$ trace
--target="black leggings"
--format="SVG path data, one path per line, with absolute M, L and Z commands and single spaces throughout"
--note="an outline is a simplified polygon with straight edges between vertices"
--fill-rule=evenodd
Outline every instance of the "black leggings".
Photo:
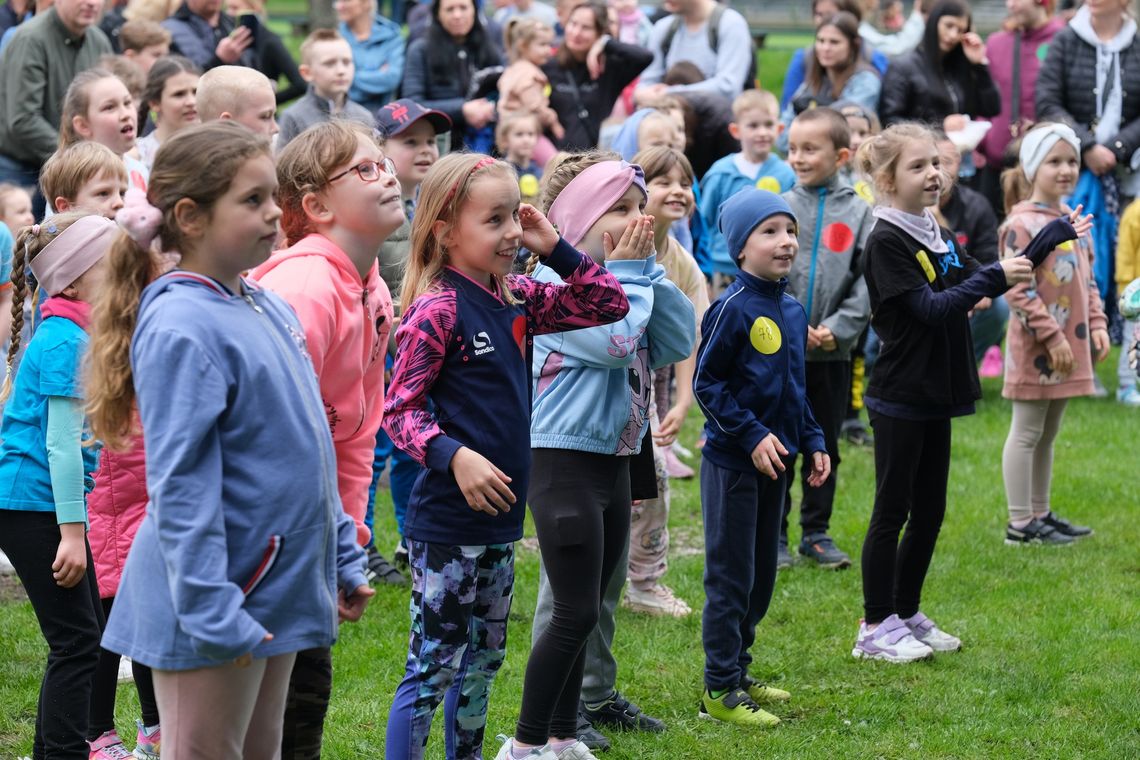
M 115 728 L 114 713 L 121 655 L 101 648 L 99 662 L 94 676 L 87 739 L 93 741 L 106 732 Z M 151 668 L 132 660 L 132 672 L 139 699 L 142 719 L 145 726 L 150 727 L 159 724 L 159 715 L 155 696 Z M 115 597 L 101 599 L 103 614 L 109 618 Z
M 874 506 L 862 551 L 862 567 L 866 623 L 875 624 L 894 613 L 906 619 L 919 611 L 921 593 L 945 513 L 951 442 L 951 420 L 911 421 L 870 412 L 870 419 L 874 432 L 876 491 Z M 905 526 L 901 541 L 899 535 Z
M 571 738 L 576 735 L 577 716 L 585 659 L 585 643 L 598 622 L 603 591 L 622 555 L 628 537 L 631 508 L 629 458 L 558 449 L 534 449 L 532 455 L 531 483 L 528 500 L 535 522 L 542 558 L 553 595 L 553 610 L 549 625 L 533 645 L 526 671 L 520 715 L 515 736 L 523 744 L 544 745 L 550 737 Z

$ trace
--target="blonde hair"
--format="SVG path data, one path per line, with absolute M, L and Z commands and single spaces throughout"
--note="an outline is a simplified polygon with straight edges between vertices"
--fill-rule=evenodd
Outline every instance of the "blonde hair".
M 341 119 L 334 119 L 311 127 L 289 142 L 278 158 L 277 165 L 278 190 L 277 201 L 282 210 L 281 224 L 288 246 L 296 243 L 316 228 L 301 206 L 305 194 L 316 193 L 325 188 L 336 169 L 350 162 L 358 149 L 360 138 L 376 143 L 372 130 L 357 122 Z
M 0 182 L 0 216 L 7 214 L 6 204 L 8 196 L 17 191 L 25 193 L 30 198 L 31 194 L 27 188 L 8 182 Z
M 448 154 L 432 165 L 421 184 L 419 199 L 410 235 L 410 254 L 401 289 L 401 311 L 405 313 L 418 297 L 435 289 L 447 261 L 447 251 L 441 240 L 457 222 L 475 181 L 484 177 L 499 177 L 517 185 L 517 177 L 513 168 L 503 161 L 490 159 L 485 155 L 466 152 Z M 501 296 L 506 303 L 514 304 L 519 302 L 502 278 L 494 276 Z M 434 228 L 437 221 L 444 221 L 444 227 L 438 235 Z
M 312 31 L 304 40 L 299 47 L 300 59 L 301 64 L 312 65 L 311 56 L 313 48 L 319 43 L 340 41 L 347 43 L 347 41 L 337 30 L 328 28 L 323 28 Z
M 119 79 L 110 71 L 103 68 L 91 68 L 77 74 L 70 84 L 65 94 L 61 110 L 59 140 L 58 147 L 62 149 L 85 139 L 76 132 L 73 122 L 76 115 L 86 119 L 90 108 L 90 88 L 97 82 L 107 79 Z M 130 92 L 129 86 L 123 82 L 125 88 Z
M 529 17 L 513 16 L 507 23 L 504 30 L 504 48 L 507 54 L 509 62 L 513 63 L 522 57 L 521 51 L 523 47 L 529 44 L 538 37 L 541 32 L 548 31 L 553 32 L 550 26 L 537 18 Z
M 87 408 L 94 436 L 112 449 L 124 447 L 132 433 L 135 394 L 130 360 L 130 346 L 137 321 L 141 291 L 160 272 L 158 259 L 151 248 L 144 248 L 125 233 L 120 234 L 110 250 L 105 286 L 94 304 L 87 390 Z M 187 127 L 164 141 L 157 152 L 150 176 L 146 199 L 163 214 L 156 241 L 159 251 L 181 251 L 186 241 L 175 217 L 175 204 L 186 198 L 207 214 L 228 190 L 235 175 L 248 160 L 261 156 L 272 156 L 268 141 L 235 123 L 225 121 Z
M 24 318 L 24 305 L 28 293 L 35 290 L 34 279 L 29 276 L 28 265 L 48 244 L 80 218 L 92 215 L 88 212 L 67 212 L 54 215 L 42 224 L 22 227 L 16 236 L 11 281 L 13 288 L 11 315 L 12 333 L 6 360 L 4 381 L 0 388 L 0 404 L 4 403 L 11 394 L 14 379 L 13 366 L 20 349 Z
M 893 195 L 895 191 L 895 174 L 901 154 L 906 145 L 915 141 L 924 140 L 936 145 L 936 137 L 933 131 L 925 125 L 915 122 L 902 122 L 889 127 L 882 132 L 866 139 L 861 145 L 856 155 L 855 164 L 858 171 L 870 179 L 876 195 L 876 200 L 881 202 L 882 198 Z
M 606 161 L 621 161 L 622 157 L 613 151 L 591 150 L 577 153 L 559 153 L 548 163 L 544 172 L 539 200 L 539 208 L 544 214 L 548 214 L 554 201 L 573 179 L 591 166 Z M 538 255 L 533 253 L 527 260 L 525 272 L 529 276 L 533 273 L 539 261 Z
M 1021 145 L 1026 135 L 1037 129 L 1055 126 L 1056 122 L 1040 122 L 1008 144 L 1005 153 L 1018 159 L 1016 164 L 1002 171 L 1000 177 L 1004 211 L 1007 215 L 1015 205 L 1030 198 L 1033 193 L 1033 184 L 1025 174 L 1019 158 Z M 1078 163 L 1082 157 L 1078 152 Z
M 129 0 L 123 15 L 127 20 L 148 20 L 158 23 L 171 16 L 181 4 L 182 0 Z
M 495 136 L 496 146 L 500 153 L 505 155 L 507 150 L 507 138 L 512 127 L 524 120 L 533 121 L 537 135 L 542 135 L 542 127 L 540 119 L 535 113 L 528 111 L 512 111 L 499 114 L 499 120 L 495 129 Z
M 54 204 L 56 198 L 63 198 L 73 203 L 86 184 L 96 178 L 104 175 L 118 178 L 124 186 L 128 183 L 128 176 L 123 160 L 103 144 L 90 141 L 81 141 L 56 151 L 48 160 L 41 171 L 40 178 L 41 191 L 48 202 Z
M 203 123 L 220 119 L 224 112 L 235 116 L 243 112 L 246 96 L 250 90 L 263 86 L 273 92 L 273 86 L 266 75 L 257 70 L 242 66 L 225 65 L 216 67 L 203 73 L 199 80 L 196 96 L 196 106 L 200 119 Z
M 755 89 L 749 89 L 744 91 L 733 100 L 732 107 L 734 119 L 738 119 L 746 112 L 752 110 L 761 110 L 769 115 L 778 117 L 780 112 L 779 101 L 774 94 L 765 90 Z
M 142 18 L 125 22 L 120 29 L 119 36 L 120 49 L 124 52 L 129 51 L 141 52 L 145 48 L 157 45 L 170 45 L 172 40 L 171 33 L 157 22 Z

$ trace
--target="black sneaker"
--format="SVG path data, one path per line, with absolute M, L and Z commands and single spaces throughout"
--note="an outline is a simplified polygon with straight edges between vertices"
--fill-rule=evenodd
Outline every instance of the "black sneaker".
M 777 558 L 777 570 L 787 569 L 792 567 L 795 562 L 793 555 L 789 552 L 787 537 L 782 535 L 779 540 Z
M 1058 533 L 1075 538 L 1085 537 L 1093 534 L 1093 529 L 1086 526 L 1074 525 L 1067 520 L 1059 516 L 1052 512 L 1048 512 L 1040 521 L 1056 530 Z
M 1038 544 L 1059 545 L 1069 545 L 1075 542 L 1073 537 L 1062 533 L 1052 526 L 1039 519 L 1033 519 L 1028 525 L 1019 529 L 1007 524 L 1005 544 L 1010 545 Z
M 401 573 L 406 573 L 410 570 L 409 553 L 408 548 L 401 542 L 394 551 L 392 563 Z
M 395 586 L 410 586 L 410 581 L 384 558 L 373 546 L 367 550 L 367 566 L 366 575 L 370 584 L 383 584 Z
M 637 705 L 628 701 L 619 692 L 615 691 L 611 698 L 607 700 L 598 707 L 593 709 L 584 702 L 580 704 L 580 709 L 593 725 L 603 725 L 623 730 L 659 733 L 665 730 L 665 722 L 644 714 Z
M 822 568 L 829 569 L 844 569 L 851 566 L 851 561 L 848 555 L 838 548 L 828 535 L 821 533 L 805 536 L 798 548 L 800 554 L 813 560 Z
M 576 732 L 577 739 L 583 743 L 592 751 L 607 752 L 611 747 L 611 743 L 605 736 L 594 727 L 580 705 L 578 716 L 578 721 Z
M 852 418 L 843 422 L 841 426 L 841 433 L 846 439 L 851 444 L 862 447 L 872 447 L 874 442 L 873 437 L 859 418 Z

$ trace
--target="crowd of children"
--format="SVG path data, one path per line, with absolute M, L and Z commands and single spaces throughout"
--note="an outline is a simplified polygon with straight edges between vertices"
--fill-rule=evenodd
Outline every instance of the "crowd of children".
M 114 722 L 115 691 L 124 655 L 139 696 L 135 758 L 319 758 L 334 682 L 331 650 L 341 622 L 360 619 L 378 582 L 411 586 L 407 665 L 387 715 L 386 757 L 423 758 L 440 704 L 447 758 L 482 758 L 491 688 L 505 656 L 518 542 L 529 506 L 541 551 L 541 585 L 515 730 L 498 748 L 497 760 L 589 760 L 609 743 L 595 725 L 659 732 L 666 727 L 620 694 L 612 646 L 617 605 L 682 618 L 692 610 L 666 583 L 671 476 L 695 475 L 678 457 L 678 434 L 695 401 L 704 419 L 699 479 L 705 555 L 700 716 L 743 726 L 772 727 L 791 693 L 753 680 L 748 667 L 781 568 L 793 563 L 787 527 L 797 480 L 801 482 L 799 555 L 826 569 L 853 564 L 829 534 L 844 432 L 865 405 L 874 434 L 875 498 L 861 553 L 864 604 L 851 655 L 906 663 L 963 646 L 922 611 L 922 592 L 947 506 L 952 418 L 971 414 L 981 396 L 971 316 L 1003 296 L 1010 309 L 1002 392 L 1014 409 L 1002 457 L 1010 544 L 1068 544 L 1093 532 L 1054 513 L 1050 501 L 1053 449 L 1069 398 L 1092 394 L 1094 365 L 1110 352 L 1105 309 L 1092 274 L 1091 217 L 1066 205 L 1081 168 L 1080 140 L 1067 124 L 1044 123 L 1024 133 L 1003 182 L 1007 205 L 994 260 L 976 260 L 954 221 L 944 135 L 912 122 L 880 130 L 874 115 L 851 103 L 803 109 L 786 127 L 787 160 L 774 150 L 783 131 L 776 96 L 749 88 L 732 103 L 731 134 L 741 146 L 697 178 L 686 152 L 683 105 L 670 100 L 630 115 L 608 151 L 556 153 L 547 137 L 564 130 L 548 99 L 549 26 L 521 16 L 505 26 L 511 63 L 498 80 L 497 156 L 445 151 L 453 120 L 406 97 L 371 112 L 351 101 L 352 44 L 335 31 L 316 30 L 300 48 L 307 93 L 277 117 L 272 85 L 261 72 L 233 65 L 200 70 L 178 55 L 148 59 L 139 99 L 109 67 L 81 72 L 66 90 L 58 151 L 44 164 L 38 189 L 50 211 L 37 221 L 29 189 L 0 183 L 0 345 L 8 345 L 0 438 L 0 546 L 21 580 L 49 648 L 35 727 L 33 758 L 130 758 Z M 1140 204 L 1124 212 L 1116 268 L 1123 316 L 1140 341 Z M 399 537 L 390 565 L 376 544 L 376 489 L 387 470 Z M 614 3 L 622 36 L 637 41 L 647 33 L 635 5 Z M 1123 350 L 1119 370 L 1122 401 L 1137 395 L 1136 349 Z M 876 357 L 864 389 L 863 351 Z

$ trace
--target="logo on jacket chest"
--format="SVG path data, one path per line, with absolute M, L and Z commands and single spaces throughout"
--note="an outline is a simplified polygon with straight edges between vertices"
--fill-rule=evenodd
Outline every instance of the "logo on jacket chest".
M 471 342 L 473 349 L 474 356 L 479 356 L 496 351 L 492 343 L 487 331 L 479 331 L 474 334 Z

